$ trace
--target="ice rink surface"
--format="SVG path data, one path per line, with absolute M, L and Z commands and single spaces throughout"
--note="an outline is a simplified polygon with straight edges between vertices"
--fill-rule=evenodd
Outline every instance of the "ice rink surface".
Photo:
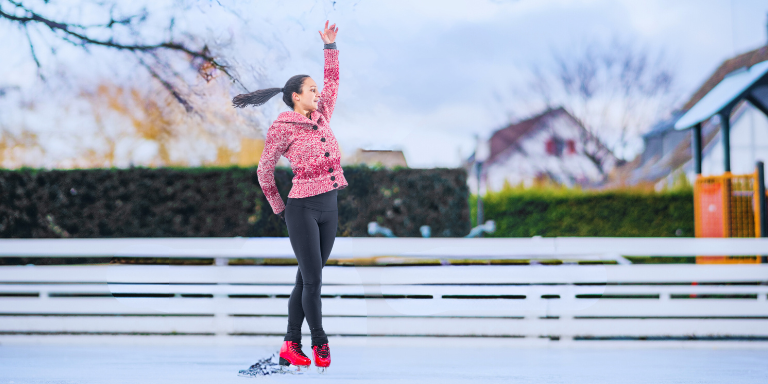
M 768 383 L 768 349 L 710 348 L 587 348 L 528 348 L 470 347 L 332 346 L 332 367 L 322 376 L 312 368 L 307 374 L 252 378 L 237 377 L 238 370 L 247 368 L 258 359 L 270 355 L 277 347 L 252 346 L 112 346 L 0 345 L 0 383 L 102 384 L 117 383 L 238 383 L 245 384 L 257 382 L 284 383 L 314 382 L 321 383 L 484 383 Z M 311 349 L 305 345 L 305 353 Z

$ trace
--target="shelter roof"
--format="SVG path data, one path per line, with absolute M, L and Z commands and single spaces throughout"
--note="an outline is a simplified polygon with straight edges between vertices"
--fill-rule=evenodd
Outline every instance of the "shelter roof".
M 686 129 L 709 118 L 723 110 L 731 108 L 740 100 L 745 97 L 756 97 L 758 105 L 762 103 L 762 92 L 754 92 L 762 89 L 755 87 L 765 81 L 768 81 L 768 61 L 763 61 L 748 68 L 737 70 L 724 77 L 722 81 L 713 88 L 675 123 L 675 129 Z
M 730 73 L 742 68 L 750 67 L 758 63 L 768 60 L 768 45 L 759 48 L 736 56 L 723 62 L 711 76 L 706 80 L 686 103 L 682 108 L 683 112 L 689 110 L 697 103 Z

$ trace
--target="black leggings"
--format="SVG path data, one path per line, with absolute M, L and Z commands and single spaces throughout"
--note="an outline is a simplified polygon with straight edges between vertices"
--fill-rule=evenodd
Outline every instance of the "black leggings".
M 288 302 L 288 329 L 284 340 L 301 343 L 301 326 L 305 317 L 310 328 L 312 339 L 312 345 L 319 345 L 329 342 L 322 326 L 321 296 L 322 274 L 322 269 L 326 262 L 333 246 L 338 224 L 337 197 L 337 189 L 319 195 L 297 199 L 289 198 L 285 210 L 285 218 L 288 229 L 290 241 L 299 265 L 295 285 Z

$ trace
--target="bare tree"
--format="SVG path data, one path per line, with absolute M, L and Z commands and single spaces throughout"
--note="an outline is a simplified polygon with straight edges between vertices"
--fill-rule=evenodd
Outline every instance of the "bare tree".
M 57 104 L 56 113 L 68 118 L 79 111 L 90 111 L 95 125 L 81 128 L 89 132 L 88 140 L 79 140 L 77 135 L 61 131 L 35 133 L 36 127 L 18 126 L 18 121 L 0 114 L 0 139 L 0 165 L 18 166 L 24 164 L 19 154 L 12 158 L 10 153 L 33 152 L 45 147 L 52 136 L 68 141 L 77 155 L 54 161 L 55 151 L 50 153 L 49 165 L 64 167 L 113 166 L 126 163 L 136 148 L 149 141 L 157 144 L 157 154 L 148 165 L 210 164 L 210 147 L 220 153 L 217 158 L 231 158 L 244 138 L 259 138 L 263 117 L 259 109 L 237 110 L 231 107 L 231 92 L 248 91 L 239 78 L 236 68 L 254 76 L 257 84 L 269 77 L 262 62 L 238 63 L 231 32 L 218 33 L 177 22 L 198 11 L 194 1 L 178 0 L 161 12 L 118 0 L 85 1 L 81 4 L 89 9 L 79 12 L 50 0 L 0 0 L 0 27 L 18 28 L 20 43 L 29 47 L 29 61 L 37 66 L 37 76 L 49 85 L 68 78 L 59 71 L 54 75 L 48 75 L 55 66 L 51 58 L 70 46 L 84 57 L 97 51 L 101 59 L 118 57 L 128 65 L 119 69 L 135 68 L 146 72 L 138 78 L 151 80 L 137 82 L 135 73 L 125 78 L 93 78 L 86 82 L 76 80 L 70 94 L 77 97 L 54 99 L 49 95 L 20 93 L 19 97 L 8 102 L 51 102 Z M 236 13 L 222 4 L 213 4 L 213 15 Z M 0 84 L 0 99 L 10 91 L 19 90 L 18 86 Z M 276 38 L 265 44 L 267 51 L 274 48 L 268 44 L 281 44 Z M 248 20 L 238 13 L 238 20 L 245 24 Z
M 673 91 L 674 73 L 661 50 L 655 51 L 640 46 L 630 41 L 614 40 L 607 44 L 595 42 L 588 44 L 582 49 L 569 53 L 552 49 L 554 66 L 548 69 L 537 67 L 532 70 L 534 79 L 530 84 L 532 99 L 551 108 L 563 106 L 586 128 L 583 139 L 588 156 L 599 166 L 611 152 L 621 159 L 628 155 L 628 144 L 657 119 L 669 111 L 676 96 Z
M 178 103 L 182 105 L 188 113 L 195 109 L 187 96 L 189 84 L 181 73 L 174 69 L 172 61 L 180 58 L 188 61 L 201 77 L 207 81 L 213 80 L 216 71 L 221 72 L 233 82 L 247 91 L 236 75 L 221 59 L 211 52 L 210 47 L 189 34 L 183 34 L 179 38 L 174 32 L 174 17 L 170 18 L 167 22 L 165 37 L 156 41 L 146 42 L 139 32 L 144 27 L 148 15 L 145 9 L 132 14 L 123 14 L 120 10 L 120 1 L 104 1 L 96 3 L 109 18 L 95 24 L 84 24 L 73 21 L 58 19 L 56 14 L 50 14 L 51 1 L 47 0 L 30 5 L 28 1 L 14 0 L 0 0 L 0 19 L 17 25 L 25 34 L 32 58 L 37 66 L 39 77 L 44 78 L 40 70 L 43 65 L 38 54 L 40 47 L 32 36 L 33 32 L 46 39 L 51 38 L 68 43 L 87 51 L 95 46 L 133 54 L 140 65 L 168 91 Z

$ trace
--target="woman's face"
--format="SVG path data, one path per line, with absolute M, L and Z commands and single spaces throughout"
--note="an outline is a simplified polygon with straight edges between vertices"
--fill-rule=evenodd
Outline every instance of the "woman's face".
M 306 77 L 303 82 L 301 94 L 293 92 L 294 108 L 296 110 L 301 110 L 309 112 L 315 111 L 318 107 L 319 93 L 317 86 L 313 79 Z

